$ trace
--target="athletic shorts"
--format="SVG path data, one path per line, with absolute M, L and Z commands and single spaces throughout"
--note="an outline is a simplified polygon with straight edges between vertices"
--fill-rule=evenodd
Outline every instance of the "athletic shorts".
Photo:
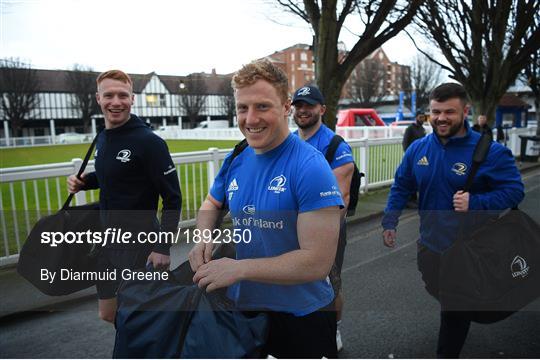
M 98 281 L 96 285 L 99 300 L 109 299 L 117 297 L 117 291 L 121 281 L 121 272 L 125 269 L 137 269 L 144 268 L 148 257 L 152 250 L 148 248 L 142 249 L 118 249 L 104 248 L 99 252 L 97 263 L 97 269 L 100 273 L 111 272 L 114 268 L 116 271 L 116 280 L 110 280 Z
M 263 356 L 265 357 L 269 354 L 277 358 L 337 358 L 336 332 L 337 328 L 336 321 L 336 315 L 333 302 L 326 307 L 307 315 L 297 317 L 290 313 L 278 312 L 268 312 L 269 320 L 269 329 L 268 338 L 263 350 Z
M 344 256 L 345 248 L 347 243 L 346 226 L 345 220 L 343 220 L 340 225 L 340 230 L 335 260 L 330 272 L 329 277 L 336 297 L 342 288 L 341 273 L 344 260 Z

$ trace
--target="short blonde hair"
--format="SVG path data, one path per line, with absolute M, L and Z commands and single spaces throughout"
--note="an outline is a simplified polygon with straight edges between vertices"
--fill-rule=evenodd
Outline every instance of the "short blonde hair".
M 264 80 L 271 84 L 276 90 L 283 103 L 286 103 L 289 98 L 288 89 L 288 79 L 286 74 L 283 70 L 276 66 L 268 60 L 265 59 L 261 60 L 257 60 L 246 65 L 236 72 L 232 79 L 232 86 L 234 90 L 252 85 L 259 80 Z
M 123 82 L 127 84 L 131 87 L 131 90 L 133 88 L 133 84 L 132 80 L 128 74 L 120 70 L 110 70 L 105 72 L 104 72 L 99 75 L 96 80 L 96 82 L 98 89 L 101 82 L 106 79 L 110 79 L 117 80 Z

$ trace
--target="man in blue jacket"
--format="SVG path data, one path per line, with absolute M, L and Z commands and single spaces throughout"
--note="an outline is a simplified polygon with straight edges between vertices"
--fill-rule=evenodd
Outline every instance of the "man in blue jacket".
M 116 279 L 98 280 L 97 287 L 99 302 L 99 315 L 103 320 L 114 323 L 117 305 L 116 300 L 117 290 L 121 279 L 120 274 L 123 269 L 134 269 L 143 267 L 148 263 L 152 263 L 154 269 L 167 269 L 170 263 L 169 254 L 170 243 L 146 243 L 144 236 L 139 239 L 139 234 L 157 231 L 176 233 L 181 209 L 181 195 L 177 173 L 165 142 L 160 138 L 140 119 L 130 112 L 134 101 L 134 97 L 131 78 L 124 72 L 117 70 L 111 70 L 98 75 L 96 97 L 105 118 L 105 130 L 100 133 L 96 144 L 95 161 L 95 172 L 83 174 L 80 180 L 74 174 L 68 178 L 68 189 L 72 194 L 81 190 L 100 189 L 99 205 L 103 228 L 118 229 L 131 232 L 133 236 L 128 243 L 108 243 L 98 256 L 98 273 L 109 273 L 116 269 Z M 163 201 L 161 225 L 156 218 L 159 196 Z
M 382 222 L 384 246 L 395 248 L 398 219 L 410 195 L 419 191 L 420 237 L 418 244 L 418 266 L 429 293 L 438 299 L 438 283 L 440 254 L 450 247 L 459 235 L 459 213 L 487 210 L 498 211 L 517 206 L 524 197 L 524 187 L 512 154 L 510 150 L 497 143 L 492 142 L 487 158 L 481 165 L 475 178 L 470 192 L 462 192 L 471 165 L 474 149 L 481 136 L 470 128 L 466 119 L 469 110 L 467 96 L 465 90 L 459 83 L 445 83 L 435 88 L 430 95 L 431 124 L 433 128 L 433 133 L 416 141 L 408 148 L 398 169 L 390 193 Z M 441 311 L 441 320 L 437 352 L 438 357 L 459 357 L 470 326 L 470 316 L 465 312 L 451 312 Z

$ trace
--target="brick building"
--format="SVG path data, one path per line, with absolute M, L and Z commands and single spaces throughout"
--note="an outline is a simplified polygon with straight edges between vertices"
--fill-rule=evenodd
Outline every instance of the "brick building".
M 410 67 L 390 61 L 382 48 L 379 48 L 358 65 L 353 72 L 349 80 L 344 87 L 342 94 L 342 100 L 354 101 L 356 92 L 355 85 L 357 79 L 364 77 L 366 70 L 371 63 L 377 63 L 383 71 L 378 88 L 386 98 L 390 97 L 395 99 L 401 90 L 410 90 Z M 310 45 L 304 44 L 296 44 L 267 56 L 266 58 L 281 67 L 287 74 L 289 78 L 289 87 L 291 91 L 306 84 L 315 82 L 315 73 L 313 53 Z M 347 52 L 342 45 L 340 52 Z

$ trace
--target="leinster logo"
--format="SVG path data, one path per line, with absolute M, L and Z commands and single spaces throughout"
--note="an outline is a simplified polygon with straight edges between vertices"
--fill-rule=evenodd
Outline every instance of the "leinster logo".
M 131 151 L 127 149 L 126 149 L 119 151 L 119 152 L 116 157 L 116 159 L 124 163 L 130 161 Z
M 519 276 L 523 278 L 527 276 L 530 268 L 527 264 L 525 259 L 518 255 L 513 260 L 511 264 L 512 277 L 515 278 Z
M 298 89 L 297 95 L 300 96 L 305 96 L 310 94 L 310 88 L 308 87 L 302 87 L 299 91 Z
M 254 205 L 247 205 L 242 208 L 243 212 L 247 215 L 254 215 L 256 210 Z
M 280 175 L 272 179 L 268 187 L 268 191 L 272 191 L 277 194 L 284 192 L 286 189 L 284 186 L 286 182 L 286 178 L 284 175 Z
M 467 169 L 467 165 L 463 163 L 455 163 L 452 167 L 452 171 L 458 175 L 463 176 L 461 175 L 465 175 Z

